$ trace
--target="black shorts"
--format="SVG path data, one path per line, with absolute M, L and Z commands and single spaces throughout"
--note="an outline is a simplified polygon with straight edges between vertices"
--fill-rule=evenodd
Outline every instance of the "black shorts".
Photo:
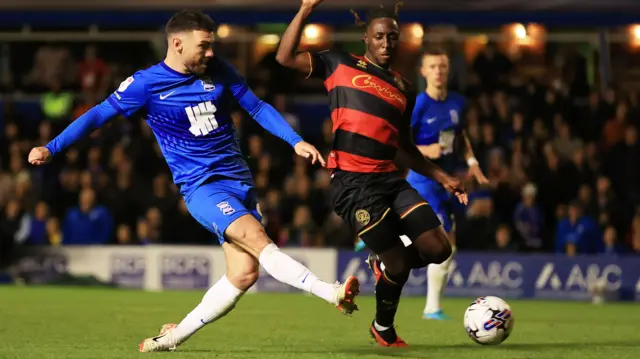
M 334 207 L 334 211 L 348 224 L 374 253 L 379 254 L 384 252 L 401 242 L 400 235 L 407 235 L 412 241 L 423 233 L 440 226 L 441 222 L 431 207 L 405 179 L 401 172 L 379 173 L 360 173 L 337 171 L 332 174 L 329 191 Z

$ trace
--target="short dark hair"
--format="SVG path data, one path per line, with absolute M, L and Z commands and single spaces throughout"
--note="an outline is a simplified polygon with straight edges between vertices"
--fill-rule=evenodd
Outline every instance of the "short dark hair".
M 199 30 L 211 32 L 215 31 L 215 23 L 210 16 L 200 11 L 194 10 L 183 10 L 176 13 L 170 18 L 165 27 L 165 31 L 167 35 L 181 32 Z
M 398 14 L 400 9 L 403 5 L 403 1 L 397 0 L 395 6 L 392 8 L 388 8 L 381 5 L 377 8 L 370 9 L 367 15 L 367 21 L 362 21 L 358 14 L 356 10 L 351 9 L 351 13 L 354 15 L 356 24 L 358 26 L 367 28 L 373 20 L 381 18 L 389 18 L 399 22 L 399 18 Z

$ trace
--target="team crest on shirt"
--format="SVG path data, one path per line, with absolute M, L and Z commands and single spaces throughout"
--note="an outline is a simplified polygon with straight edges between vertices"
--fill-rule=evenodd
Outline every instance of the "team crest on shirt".
M 370 215 L 366 210 L 362 209 L 356 211 L 355 215 L 356 219 L 360 225 L 365 226 L 370 223 Z
M 358 60 L 357 64 L 356 65 L 361 68 L 366 70 L 367 66 L 366 62 L 362 60 Z
M 399 88 L 404 91 L 406 88 L 406 86 L 404 82 L 400 76 L 395 76 L 395 78 L 394 79 Z
M 459 116 L 457 111 L 455 110 L 450 110 L 449 115 L 450 113 L 451 120 L 454 125 L 457 125 L 459 121 Z
M 205 91 L 212 91 L 215 89 L 215 85 L 214 85 L 212 80 L 208 77 L 205 77 L 200 80 Z

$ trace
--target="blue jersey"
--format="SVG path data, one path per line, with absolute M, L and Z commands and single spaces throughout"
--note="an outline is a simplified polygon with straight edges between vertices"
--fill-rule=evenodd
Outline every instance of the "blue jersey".
M 441 148 L 441 154 L 440 158 L 430 160 L 449 173 L 454 171 L 458 161 L 458 158 L 455 152 L 457 141 L 464 127 L 462 121 L 465 108 L 465 98 L 461 95 L 456 93 L 450 92 L 445 100 L 439 101 L 432 98 L 426 93 L 423 92 L 417 96 L 416 102 L 412 116 L 411 123 L 413 138 L 416 145 L 426 145 L 439 144 Z M 410 182 L 437 182 L 411 171 L 408 178 Z
M 182 194 L 186 197 L 207 180 L 213 177 L 252 184 L 252 176 L 241 152 L 230 113 L 233 105 L 237 102 L 264 127 L 275 135 L 294 145 L 302 140 L 272 107 L 259 100 L 248 87 L 245 81 L 230 64 L 215 56 L 209 62 L 204 75 L 182 74 L 172 69 L 162 62 L 138 72 L 127 78 L 107 100 L 78 120 L 87 128 L 74 128 L 74 123 L 46 147 L 53 153 L 58 152 L 76 140 L 87 130 L 97 127 L 117 113 L 127 117 L 142 110 L 172 173 L 174 183 L 179 186 Z
M 432 98 L 425 93 L 418 95 L 412 116 L 411 124 L 414 141 L 416 145 L 426 145 L 439 144 L 441 148 L 441 158 L 430 160 L 449 173 L 454 171 L 458 160 L 455 150 L 459 136 L 463 128 L 462 120 L 465 107 L 465 98 L 459 94 L 450 92 L 445 100 L 439 101 Z M 454 219 L 453 196 L 444 189 L 438 182 L 410 170 L 407 180 L 430 205 L 438 216 L 446 232 L 449 233 L 455 230 Z

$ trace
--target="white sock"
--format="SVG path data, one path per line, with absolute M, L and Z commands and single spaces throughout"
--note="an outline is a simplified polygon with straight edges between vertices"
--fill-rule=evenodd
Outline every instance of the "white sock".
M 386 327 L 379 325 L 375 320 L 374 323 L 374 328 L 379 331 L 383 331 L 388 329 L 391 327 Z
M 164 337 L 162 339 L 169 337 L 168 340 L 174 341 L 173 346 L 182 343 L 197 331 L 206 325 L 223 317 L 231 311 L 244 292 L 234 286 L 225 275 L 206 292 L 200 304 L 187 315 L 173 331 L 173 335 Z
M 259 261 L 262 266 L 272 277 L 281 282 L 313 294 L 325 300 L 330 303 L 335 304 L 335 299 L 336 287 L 332 284 L 327 283 L 320 280 L 303 265 L 281 251 L 274 243 L 267 245 L 260 254 Z
M 441 309 L 440 300 L 445 285 L 448 277 L 449 268 L 452 262 L 453 254 L 441 264 L 429 264 L 427 268 L 427 274 L 428 282 L 426 306 L 425 305 L 424 313 L 432 313 Z

